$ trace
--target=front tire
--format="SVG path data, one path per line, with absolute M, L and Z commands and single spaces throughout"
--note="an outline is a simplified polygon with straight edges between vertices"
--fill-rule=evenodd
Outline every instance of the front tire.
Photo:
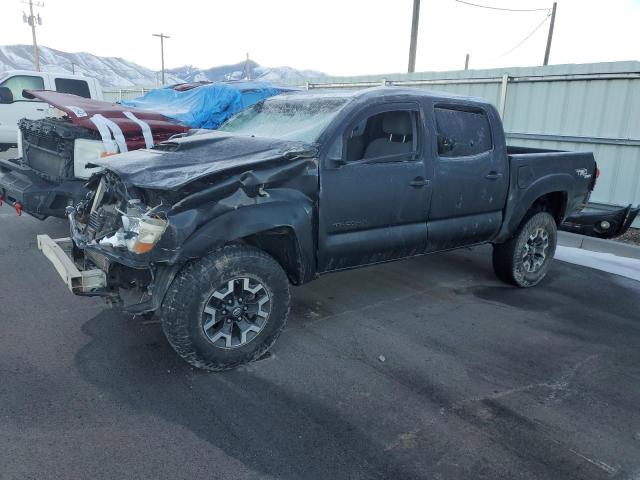
M 284 328 L 289 311 L 290 295 L 288 278 L 280 265 L 268 254 L 256 248 L 245 245 L 231 245 L 189 264 L 179 272 L 169 288 L 162 307 L 162 326 L 169 343 L 182 358 L 195 367 L 213 371 L 228 370 L 252 361 L 264 354 L 273 344 Z
M 554 217 L 546 212 L 541 212 L 532 216 L 522 224 L 514 236 L 504 244 L 493 244 L 493 267 L 497 276 L 502 280 L 522 288 L 536 286 L 546 275 L 555 252 L 557 243 L 557 228 Z

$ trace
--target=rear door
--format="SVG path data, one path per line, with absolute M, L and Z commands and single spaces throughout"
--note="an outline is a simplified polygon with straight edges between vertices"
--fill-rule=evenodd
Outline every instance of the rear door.
M 435 169 L 433 194 L 429 215 L 429 252 L 484 242 L 492 238 L 500 228 L 508 187 L 508 167 L 503 135 L 497 113 L 484 107 L 453 103 L 449 104 L 435 104 L 431 113 L 437 141 L 433 152 Z
M 75 95 L 86 98 L 92 98 L 89 84 L 86 80 L 80 79 L 67 78 L 59 77 L 54 78 L 54 84 L 55 90 L 62 93 L 66 93 Z
M 430 187 L 424 160 L 425 133 L 423 112 L 417 103 L 388 103 L 365 109 L 355 116 L 335 139 L 330 153 L 322 160 L 320 180 L 318 260 L 321 272 L 380 262 L 424 252 L 426 247 L 426 221 Z

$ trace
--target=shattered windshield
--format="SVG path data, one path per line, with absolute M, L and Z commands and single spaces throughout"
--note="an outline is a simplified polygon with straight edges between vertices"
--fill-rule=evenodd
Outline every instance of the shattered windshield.
M 327 97 L 289 98 L 285 96 L 281 96 L 258 103 L 230 119 L 220 127 L 220 131 L 297 141 L 308 143 L 314 143 L 329 123 L 350 99 L 346 97 Z

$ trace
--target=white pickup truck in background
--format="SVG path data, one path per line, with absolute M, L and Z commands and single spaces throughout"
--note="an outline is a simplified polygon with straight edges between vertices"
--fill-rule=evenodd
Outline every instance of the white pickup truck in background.
M 102 100 L 103 96 L 101 87 L 96 79 L 80 76 L 48 72 L 40 72 L 19 70 L 0 72 L 0 151 L 4 151 L 18 144 L 18 123 L 20 119 L 26 118 L 35 120 L 53 115 L 53 108 L 46 103 L 37 99 L 29 99 L 23 96 L 23 90 L 27 89 L 38 90 L 50 90 L 72 94 L 87 98 Z

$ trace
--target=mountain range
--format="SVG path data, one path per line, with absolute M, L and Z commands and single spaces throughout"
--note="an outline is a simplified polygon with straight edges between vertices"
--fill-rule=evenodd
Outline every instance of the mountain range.
M 42 46 L 39 47 L 42 70 L 53 72 L 67 72 L 97 78 L 104 88 L 158 87 L 160 73 L 119 57 L 103 57 L 84 52 L 70 53 Z M 298 70 L 291 67 L 268 67 L 262 66 L 251 60 L 233 64 L 203 69 L 192 66 L 186 66 L 165 70 L 165 82 L 169 84 L 205 80 L 215 81 L 243 79 L 247 77 L 254 80 L 262 80 L 277 83 L 303 83 L 305 79 L 323 77 L 323 73 L 311 70 Z M 31 45 L 0 46 L 0 72 L 17 69 L 30 70 L 34 68 L 33 49 Z

